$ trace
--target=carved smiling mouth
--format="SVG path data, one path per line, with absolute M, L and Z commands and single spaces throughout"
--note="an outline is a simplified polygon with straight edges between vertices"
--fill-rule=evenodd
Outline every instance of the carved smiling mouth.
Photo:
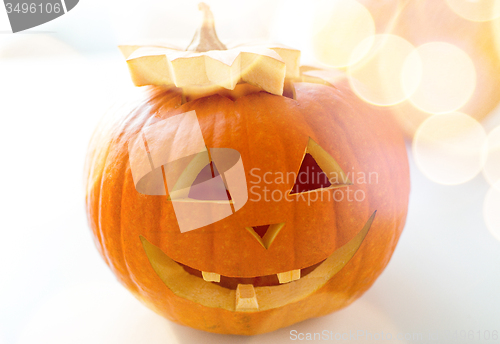
M 303 278 L 310 273 L 321 264 L 324 260 L 323 261 L 302 269 L 298 269 L 271 275 L 267 275 L 248 278 L 238 277 L 230 277 L 221 275 L 216 273 L 201 271 L 190 267 L 176 261 L 176 263 L 182 266 L 186 271 L 192 275 L 202 278 L 207 282 L 211 282 L 225 288 L 236 290 L 238 286 L 247 284 L 255 287 L 276 286 Z
M 265 280 L 269 276 L 262 276 L 249 279 L 224 277 L 216 273 L 204 272 L 194 269 L 184 267 L 170 258 L 160 249 L 141 236 L 141 240 L 147 256 L 154 270 L 168 288 L 176 295 L 210 308 L 221 308 L 231 311 L 248 311 L 252 312 L 278 308 L 305 298 L 322 287 L 339 271 L 349 262 L 363 242 L 373 222 L 376 210 L 355 237 L 348 242 L 323 261 L 307 268 L 283 272 L 276 275 L 279 283 L 270 285 L 258 283 L 258 279 Z

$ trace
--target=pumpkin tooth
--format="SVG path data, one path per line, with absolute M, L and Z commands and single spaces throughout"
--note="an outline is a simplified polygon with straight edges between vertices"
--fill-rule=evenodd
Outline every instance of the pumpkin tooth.
M 301 275 L 301 270 L 299 269 L 295 269 L 297 270 L 293 270 L 281 273 L 278 273 L 277 276 L 280 284 L 286 283 L 300 279 Z
M 215 273 L 211 272 L 208 272 L 202 271 L 202 275 L 204 280 L 208 282 L 220 282 L 220 274 Z
M 235 295 L 236 295 L 236 308 L 235 306 L 236 311 L 257 311 L 259 308 L 255 291 L 253 284 L 238 284 Z

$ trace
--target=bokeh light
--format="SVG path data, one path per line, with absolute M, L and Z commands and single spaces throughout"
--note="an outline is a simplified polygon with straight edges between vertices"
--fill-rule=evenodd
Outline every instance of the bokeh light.
M 485 163 L 483 169 L 483 174 L 485 178 L 492 186 L 496 184 L 500 181 L 500 126 L 489 133 L 487 137 L 487 155 Z M 500 212 L 500 207 L 497 211 Z
M 500 17 L 500 0 L 446 0 L 448 5 L 455 13 L 464 18 L 471 21 L 481 22 L 486 21 L 492 20 L 496 18 Z
M 434 42 L 424 44 L 420 46 L 410 54 L 409 59 L 413 59 L 417 58 L 412 54 L 418 54 L 422 64 L 422 77 L 419 85 L 415 92 L 409 98 L 412 104 L 423 111 L 436 114 L 447 113 L 455 111 L 464 105 L 470 98 L 475 89 L 476 83 L 476 74 L 474 65 L 470 57 L 462 50 L 451 44 L 443 42 Z M 411 92 L 411 89 L 406 91 Z
M 347 70 L 351 87 L 356 94 L 365 101 L 376 105 L 385 106 L 397 104 L 408 98 L 418 87 L 422 73 L 422 66 L 418 54 L 410 54 L 415 50 L 414 46 L 404 39 L 398 36 L 389 34 L 381 34 L 374 37 L 363 40 L 353 52 L 354 59 Z M 372 47 L 365 58 L 357 64 L 353 64 L 358 56 L 362 55 L 371 45 Z
M 491 22 L 491 29 L 493 32 L 494 44 L 496 49 L 497 55 L 500 59 L 500 18 L 497 18 Z M 498 6 L 500 7 L 500 3 Z
M 454 113 L 432 116 L 423 122 L 416 132 L 413 143 L 413 152 L 417 165 L 424 175 L 434 182 L 447 185 L 454 185 L 464 183 L 475 177 L 481 170 L 484 163 L 484 146 L 486 138 L 486 134 L 482 126 L 474 118 L 462 113 Z
M 317 11 L 315 15 L 313 29 L 312 46 L 315 56 L 320 62 L 333 67 L 345 67 L 360 60 L 368 51 L 371 45 L 364 45 L 365 49 L 358 49 L 355 56 L 352 55 L 356 47 L 364 40 L 371 37 L 375 34 L 375 26 L 374 21 L 369 11 L 361 4 L 353 0 L 323 0 L 317 7 Z
M 488 229 L 495 238 L 500 241 L 500 182 L 491 187 L 486 196 L 483 207 L 483 213 L 484 219 Z

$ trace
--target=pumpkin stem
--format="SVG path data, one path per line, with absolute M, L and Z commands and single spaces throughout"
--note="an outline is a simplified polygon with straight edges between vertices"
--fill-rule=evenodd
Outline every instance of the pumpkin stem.
M 227 50 L 226 46 L 218 39 L 215 29 L 214 22 L 214 18 L 212 13 L 208 5 L 202 2 L 198 6 L 199 10 L 203 12 L 203 21 L 201 27 L 197 30 L 193 39 L 189 45 L 186 50 L 191 51 L 203 52 L 211 50 Z

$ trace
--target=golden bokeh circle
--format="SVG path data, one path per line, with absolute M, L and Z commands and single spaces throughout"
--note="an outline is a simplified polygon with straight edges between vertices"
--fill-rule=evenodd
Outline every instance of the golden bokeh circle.
M 483 216 L 487 227 L 490 232 L 496 239 L 500 241 L 500 183 L 497 183 L 489 189 L 484 201 L 483 208 Z
M 451 10 L 460 16 L 466 19 L 471 21 L 480 22 L 489 21 L 500 17 L 500 0 L 446 0 L 447 3 Z
M 411 53 L 416 49 L 413 45 L 403 38 L 396 35 L 388 34 L 380 34 L 363 40 L 353 52 L 353 58 L 356 59 L 367 47 L 372 46 L 367 55 L 360 62 L 356 64 L 352 61 L 347 69 L 347 73 L 351 87 L 358 96 L 365 101 L 372 104 L 382 106 L 387 106 L 394 105 L 403 101 L 409 97 L 418 87 L 422 73 L 422 67 L 418 55 Z
M 500 182 L 500 126 L 498 126 L 488 134 L 487 139 L 487 155 L 483 169 L 483 174 L 485 178 L 488 182 L 492 186 Z M 499 210 L 500 213 L 500 207 Z
M 430 42 L 422 45 L 416 48 L 411 54 L 417 54 L 418 58 L 410 55 L 409 59 L 419 59 L 422 64 L 422 73 L 419 85 L 409 98 L 410 102 L 417 108 L 428 113 L 441 114 L 456 111 L 467 103 L 475 89 L 476 85 L 476 73 L 474 64 L 468 54 L 459 48 L 449 43 L 441 42 Z
M 431 116 L 423 122 L 417 130 L 413 142 L 412 150 L 417 165 L 421 172 L 429 179 L 437 183 L 447 185 L 455 185 L 464 183 L 470 180 L 480 173 L 485 161 L 485 153 L 484 149 L 486 138 L 486 134 L 481 124 L 470 116 L 463 113 L 456 112 L 454 113 Z
M 354 51 L 359 44 L 364 40 L 371 37 L 375 34 L 375 25 L 374 20 L 369 11 L 361 4 L 354 0 L 339 0 L 333 1 L 323 0 L 318 4 L 313 26 L 312 47 L 315 58 L 320 62 L 332 67 L 338 68 L 347 66 L 360 60 L 367 53 L 370 46 L 365 47 L 365 50 L 357 49 L 356 56 L 352 56 Z

